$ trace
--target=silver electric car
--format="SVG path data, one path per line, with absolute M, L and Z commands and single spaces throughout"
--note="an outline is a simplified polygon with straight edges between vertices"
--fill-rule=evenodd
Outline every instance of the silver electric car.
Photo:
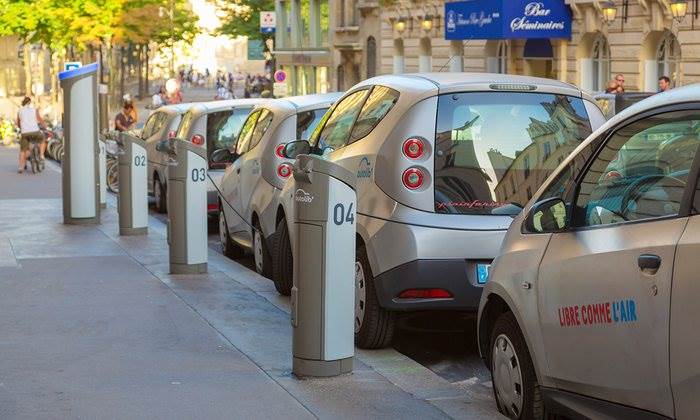
M 511 418 L 542 418 L 546 414 L 560 414 L 573 418 L 695 419 L 700 411 L 700 362 L 697 357 L 700 285 L 698 280 L 700 241 L 700 154 L 700 84 L 653 96 L 621 112 L 592 134 L 552 175 L 510 227 L 481 298 L 478 326 L 479 349 L 491 371 L 499 410 Z
M 288 144 L 284 153 L 291 157 L 298 153 L 319 153 L 357 174 L 356 345 L 374 349 L 387 345 L 391 341 L 396 311 L 440 310 L 475 311 L 492 261 L 511 222 L 552 170 L 605 119 L 590 97 L 574 86 L 553 80 L 495 74 L 437 73 L 427 74 L 382 76 L 359 83 L 334 105 L 312 136 L 310 143 L 298 142 Z M 292 191 L 285 188 L 277 215 L 279 236 L 273 276 L 276 282 L 291 282 L 293 243 L 290 239 Z
M 212 157 L 214 151 L 234 146 L 245 121 L 253 107 L 266 101 L 268 99 L 235 99 L 228 100 L 198 103 L 191 107 L 183 117 L 176 134 L 177 138 L 188 140 L 195 144 L 206 148 L 209 161 L 209 176 L 218 186 L 228 162 L 217 162 Z M 219 209 L 217 187 L 208 179 L 207 209 L 209 217 L 218 217 Z
M 300 139 L 308 139 L 328 109 L 343 94 L 339 93 L 329 93 L 270 100 L 255 107 L 244 124 L 234 151 L 225 148 L 215 152 L 215 161 L 232 162 L 221 181 L 221 198 L 219 208 L 219 231 L 223 252 L 232 258 L 241 256 L 244 251 L 253 251 L 256 271 L 271 278 L 272 270 L 271 255 L 272 241 L 271 236 L 276 228 L 275 217 L 279 200 L 278 195 L 284 183 L 291 174 L 291 162 L 282 153 L 286 143 Z M 288 294 L 283 289 L 281 293 Z
M 146 141 L 148 168 L 148 192 L 155 197 L 155 209 L 160 213 L 166 212 L 166 206 L 165 187 L 167 179 L 166 170 L 167 164 L 165 155 L 156 150 L 156 145 L 162 140 L 175 136 L 182 117 L 194 104 L 186 103 L 184 104 L 170 105 L 161 107 L 155 110 L 149 115 L 139 136 Z

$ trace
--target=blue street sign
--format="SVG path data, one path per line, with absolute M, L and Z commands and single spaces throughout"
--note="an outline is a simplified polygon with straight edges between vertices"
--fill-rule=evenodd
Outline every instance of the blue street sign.
M 528 39 L 571 38 L 572 24 L 572 18 L 570 8 L 561 0 L 467 0 L 445 3 L 445 39 L 450 40 L 481 39 Z

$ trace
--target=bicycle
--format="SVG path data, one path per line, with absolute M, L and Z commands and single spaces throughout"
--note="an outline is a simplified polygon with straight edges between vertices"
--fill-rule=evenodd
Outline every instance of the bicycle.
M 40 150 L 41 144 L 45 139 L 43 131 L 42 132 L 42 138 L 33 138 L 29 140 L 30 146 L 30 151 L 29 158 L 31 166 L 32 172 L 34 174 L 42 172 L 45 168 L 45 163 L 43 159 L 41 159 L 41 154 Z

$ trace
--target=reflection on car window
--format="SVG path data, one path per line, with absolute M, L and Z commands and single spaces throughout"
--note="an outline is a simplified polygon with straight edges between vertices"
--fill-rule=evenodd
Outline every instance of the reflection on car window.
M 316 146 L 320 149 L 324 149 L 329 147 L 336 150 L 344 146 L 349 136 L 351 128 L 362 106 L 367 95 L 368 90 L 360 90 L 346 97 L 337 105 L 328 119 L 326 124 L 318 137 Z
M 350 138 L 350 143 L 363 138 L 369 134 L 386 115 L 398 100 L 399 94 L 396 90 L 382 86 L 375 86 L 372 90 L 360 113 L 354 126 Z
M 230 110 L 215 112 L 208 115 L 207 120 L 207 130 L 206 134 L 207 146 L 207 153 L 210 159 L 212 153 L 219 149 L 230 148 L 234 146 L 246 118 L 249 113 L 251 108 L 237 108 Z
M 311 135 L 322 120 L 328 108 L 319 109 L 297 113 L 297 122 L 296 139 L 292 140 L 310 140 Z
M 435 209 L 437 213 L 499 215 L 516 215 L 555 168 L 592 132 L 582 99 L 561 95 L 511 92 L 512 93 L 472 92 L 441 95 L 438 100 L 438 112 L 436 141 L 437 155 L 435 159 Z
M 694 119 L 689 112 L 678 112 L 648 118 L 625 127 L 615 133 L 601 150 L 582 180 L 576 204 L 577 212 L 575 222 L 577 226 L 596 226 L 676 215 L 679 211 L 690 168 L 700 141 L 700 119 Z
M 248 146 L 252 137 L 254 128 L 260 114 L 260 111 L 255 111 L 249 115 L 242 128 L 239 136 L 236 149 L 236 153 L 240 155 L 244 153 L 248 150 Z
M 177 138 L 185 140 L 189 140 L 189 132 L 194 120 L 194 115 L 193 111 L 189 111 L 183 116 L 178 128 L 176 136 Z
M 155 130 L 154 131 L 154 127 L 156 124 L 156 120 L 157 120 L 160 113 L 152 113 L 148 118 L 141 133 L 141 138 L 146 139 L 147 139 L 152 135 Z
M 247 150 L 253 149 L 260 141 L 269 127 L 272 121 L 273 116 L 272 112 L 264 108 L 260 113 L 250 141 L 250 145 Z

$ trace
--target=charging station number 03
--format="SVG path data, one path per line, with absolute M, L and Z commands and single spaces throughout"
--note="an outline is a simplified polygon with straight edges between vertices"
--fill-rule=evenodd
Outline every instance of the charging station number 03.
M 196 183 L 199 182 L 204 182 L 206 179 L 206 172 L 205 168 L 193 168 L 191 171 L 191 180 Z
M 355 218 L 353 207 L 353 203 L 350 203 L 346 212 L 346 207 L 343 203 L 339 203 L 334 206 L 334 212 L 333 216 L 335 225 L 339 226 L 345 224 L 346 222 L 350 224 L 354 224 Z

